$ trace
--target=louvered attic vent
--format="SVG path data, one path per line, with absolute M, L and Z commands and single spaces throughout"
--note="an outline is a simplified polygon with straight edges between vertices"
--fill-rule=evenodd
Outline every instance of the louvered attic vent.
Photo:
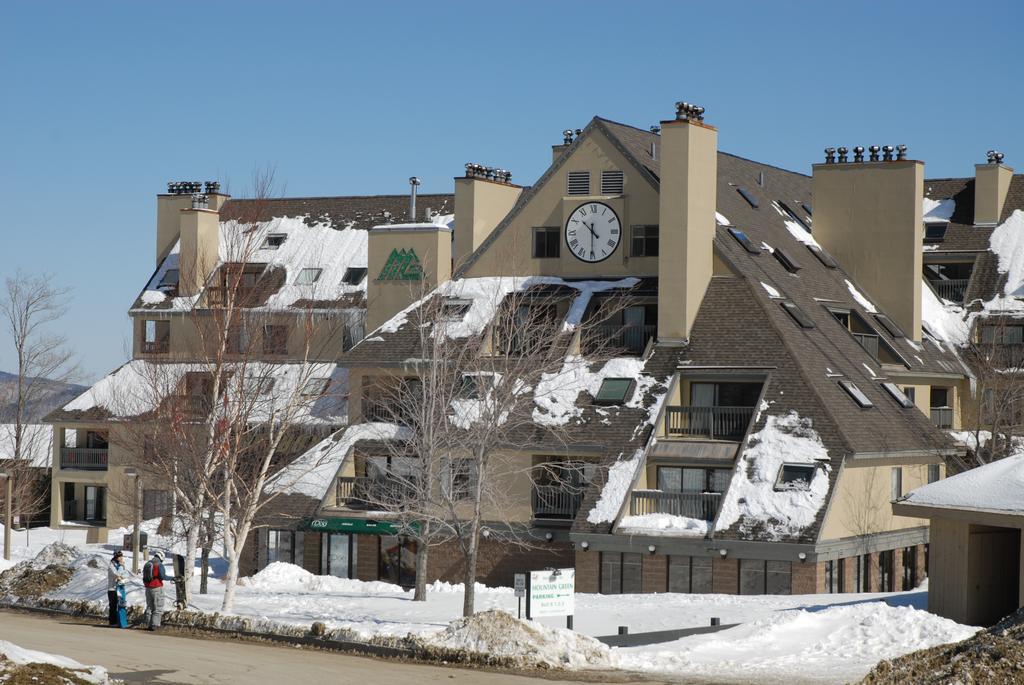
M 601 195 L 622 195 L 624 187 L 624 175 L 622 171 L 601 171 Z
M 567 177 L 567 195 L 590 195 L 590 173 L 586 171 L 569 171 Z
M 755 209 L 759 208 L 759 202 L 748 190 L 743 187 L 737 187 L 736 189 L 739 194 L 746 200 L 751 207 Z

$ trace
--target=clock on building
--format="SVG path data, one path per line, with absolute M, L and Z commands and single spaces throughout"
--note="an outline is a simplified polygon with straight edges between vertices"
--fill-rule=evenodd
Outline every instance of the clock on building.
M 585 262 L 592 263 L 600 262 L 611 256 L 617 248 L 621 239 L 621 227 L 618 216 L 610 206 L 599 202 L 588 202 L 577 207 L 568 218 L 565 228 L 565 241 L 572 255 Z

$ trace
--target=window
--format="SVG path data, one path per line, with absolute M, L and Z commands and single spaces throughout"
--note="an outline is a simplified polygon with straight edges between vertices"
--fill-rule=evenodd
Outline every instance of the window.
M 839 384 L 861 408 L 869 408 L 873 407 L 873 404 L 855 383 L 843 380 L 838 382 Z
M 287 234 L 269 234 L 265 239 L 261 249 L 277 249 L 287 240 Z
M 878 553 L 878 558 L 880 581 L 879 591 L 884 592 L 891 592 L 895 591 L 894 580 L 894 555 L 893 550 L 886 550 Z
M 902 591 L 908 591 L 915 589 L 917 585 L 916 551 L 916 547 L 905 547 L 902 553 L 903 568 L 902 581 Z
M 462 399 L 480 399 L 479 377 L 470 374 L 466 374 L 461 377 L 460 386 L 458 393 L 458 397 Z
M 558 258 L 560 255 L 561 237 L 559 227 L 538 227 L 533 229 L 533 258 Z
M 910 400 L 916 404 L 916 388 L 913 386 L 906 386 L 902 388 L 903 394 Z
M 228 329 L 226 344 L 227 352 L 235 354 L 242 354 L 249 350 L 251 342 L 248 329 L 245 325 L 233 325 Z
M 892 336 L 896 338 L 906 337 L 904 333 L 889 317 L 884 314 L 875 314 L 874 317 L 879 324 Z
M 85 488 L 85 500 L 84 520 L 89 521 L 105 521 L 105 511 L 106 487 L 86 485 Z
M 567 195 L 590 195 L 590 173 L 586 171 L 569 171 L 567 177 Z
M 263 354 L 282 355 L 287 353 L 287 344 L 288 330 L 287 326 L 281 325 L 265 325 L 263 328 Z
M 448 321 L 461 321 L 469 310 L 472 303 L 467 300 L 463 300 L 450 298 L 443 301 L 441 307 L 441 315 L 443 320 Z
M 367 267 L 348 267 L 345 272 L 342 279 L 342 284 L 347 285 L 355 286 L 360 284 L 366 276 L 367 272 Z
M 325 393 L 329 385 L 330 379 L 317 377 L 308 379 L 304 384 L 301 393 L 302 396 L 307 397 L 319 397 Z
M 782 300 L 780 305 L 794 320 L 800 327 L 808 329 L 814 328 L 814 322 L 808 317 L 804 311 L 791 301 L 787 300 Z
M 357 548 L 355 535 L 333 533 L 321 534 L 321 575 L 329 575 L 342 578 L 354 578 L 356 574 L 356 560 Z
M 633 379 L 625 378 L 606 378 L 603 381 L 594 400 L 594 404 L 603 405 L 614 405 L 626 402 L 627 397 L 631 397 L 635 382 Z
M 1014 344 L 1019 344 L 1024 343 L 1024 326 L 1018 325 L 1004 324 L 1006 325 L 991 325 L 980 327 L 980 342 L 985 343 Z
M 817 468 L 817 464 L 783 464 L 780 468 L 775 487 L 775 491 L 790 490 L 808 490 L 816 472 Z
M 800 264 L 781 248 L 775 248 L 774 253 L 773 254 L 783 267 L 789 272 L 794 273 L 798 271 L 802 268 Z
M 791 563 L 786 561 L 770 561 L 751 559 L 739 559 L 739 593 L 744 595 L 777 594 L 791 594 Z
M 745 232 L 739 229 L 731 227 L 727 229 L 732 236 L 751 254 L 759 255 L 761 252 L 761 248 L 753 244 L 745 233 Z
M 266 557 L 268 565 L 275 562 L 281 562 L 294 563 L 294 532 L 286 530 L 268 530 Z
M 171 513 L 171 493 L 167 490 L 147 490 L 143 490 L 142 515 L 145 520 L 166 516 Z
M 891 382 L 884 382 L 880 384 L 892 398 L 902 407 L 906 409 L 912 408 L 915 406 L 913 401 L 904 394 L 896 385 Z
M 824 584 L 826 593 L 836 593 L 836 561 L 832 560 L 824 562 Z
M 800 202 L 801 206 L 808 215 L 809 216 L 813 216 L 812 209 L 812 205 L 809 203 L 801 203 Z
M 891 470 L 891 488 L 890 499 L 894 501 L 899 499 L 903 495 L 902 482 L 902 467 L 893 467 Z
M 810 234 L 811 230 L 806 221 L 805 221 L 800 217 L 785 203 L 781 201 L 776 201 L 778 205 L 788 216 L 806 231 Z
M 622 171 L 615 170 L 613 171 L 601 171 L 601 195 L 622 195 L 624 188 L 624 175 Z
M 652 256 L 659 256 L 659 225 L 633 225 L 631 228 L 631 256 L 637 257 Z
M 710 558 L 678 555 L 670 555 L 668 565 L 668 591 L 680 593 L 700 593 L 704 594 L 712 592 L 712 563 Z
M 169 352 L 170 326 L 170 321 L 149 320 L 143 321 L 143 329 L 142 352 L 150 354 L 160 354 Z
M 924 243 L 935 243 L 942 242 L 948 227 L 948 223 L 943 222 L 941 223 L 929 223 L 925 224 L 924 239 Z
M 158 289 L 173 288 L 177 288 L 179 280 L 179 269 L 167 269 L 163 275 L 158 285 Z
M 929 464 L 927 470 L 927 482 L 932 483 L 937 482 L 941 477 L 940 464 Z
M 462 500 L 470 498 L 476 486 L 476 464 L 468 459 L 452 459 L 447 462 L 447 472 L 446 477 L 442 484 L 444 494 L 456 500 Z
M 817 245 L 808 244 L 807 247 L 824 266 L 831 269 L 836 269 L 838 265 L 834 258 L 824 249 Z
M 295 284 L 300 285 L 307 285 L 315 283 L 319 280 L 323 269 L 317 268 L 302 268 L 300 271 L 296 279 Z
M 752 208 L 757 209 L 759 206 L 759 202 L 746 188 L 742 187 L 737 187 L 736 189 L 739 194 L 745 199 Z
M 641 553 L 601 552 L 600 565 L 601 565 L 600 592 L 604 594 L 639 593 L 642 591 L 642 557 Z

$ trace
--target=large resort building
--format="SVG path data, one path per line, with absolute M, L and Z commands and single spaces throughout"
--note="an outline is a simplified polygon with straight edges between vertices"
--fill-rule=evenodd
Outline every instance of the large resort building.
M 753 594 L 902 590 L 917 586 L 928 570 L 928 519 L 893 515 L 889 503 L 970 463 L 970 450 L 959 431 L 984 415 L 986 343 L 1009 354 L 1021 343 L 1017 291 L 1024 283 L 1024 262 L 1006 232 L 1023 229 L 1024 182 L 993 153 L 972 178 L 929 180 L 905 147 L 830 148 L 808 176 L 718 151 L 716 130 L 696 107 L 680 104 L 674 117 L 648 130 L 596 118 L 552 148 L 551 167 L 530 187 L 515 185 L 507 172 L 469 164 L 450 195 L 418 196 L 412 206 L 405 196 L 240 200 L 180 184 L 158 199 L 156 270 L 129 311 L 135 329 L 133 359 L 48 418 L 54 427 L 52 525 L 88 525 L 98 532 L 131 523 L 130 478 L 141 444 L 129 428 L 174 404 L 187 412 L 208 387 L 193 365 L 204 346 L 203 320 L 224 309 L 225 278 L 240 277 L 247 286 L 240 310 L 259 313 L 259 329 L 236 336 L 229 349 L 259 359 L 284 388 L 312 385 L 301 436 L 279 460 L 267 492 L 273 494 L 243 559 L 243 573 L 285 560 L 317 573 L 411 584 L 416 545 L 367 494 L 396 474 L 401 426 L 381 387 L 416 381 L 433 348 L 423 342 L 433 335 L 485 340 L 480 347 L 497 355 L 493 335 L 505 301 L 515 300 L 518 315 L 557 322 L 563 374 L 574 379 L 553 391 L 539 382 L 528 388 L 534 419 L 500 455 L 506 506 L 485 513 L 487 528 L 516 531 L 525 544 L 511 544 L 505 534 L 482 538 L 478 579 L 487 584 L 511 584 L 513 572 L 574 565 L 578 592 L 675 592 Z M 462 581 L 461 559 L 451 543 L 429 557 L 428 580 Z M 172 506 L 167 486 L 142 474 L 145 518 L 167 514 Z M 168 397 L 142 397 L 159 367 Z M 241 258 L 230 249 L 240 241 L 255 246 Z M 311 316 L 325 332 L 303 335 Z M 609 315 L 603 305 L 618 297 L 622 304 Z M 448 482 L 468 476 L 453 465 Z M 543 312 L 528 311 L 534 293 Z M 422 314 L 432 306 L 444 319 Z

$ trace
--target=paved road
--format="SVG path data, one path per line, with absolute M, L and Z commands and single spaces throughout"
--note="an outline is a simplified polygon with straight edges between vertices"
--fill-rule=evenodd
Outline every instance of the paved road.
M 520 685 L 565 683 L 570 682 L 483 671 L 440 667 L 269 644 L 190 637 L 171 633 L 150 633 L 139 630 L 117 630 L 68 618 L 6 612 L 0 612 L 0 637 L 27 648 L 62 654 L 84 663 L 105 666 L 112 676 L 130 683 L 182 684 L 202 683 L 214 685 L 245 683 L 330 683 L 334 685 L 428 685 L 432 683 L 495 685 Z M 600 679 L 605 683 L 631 682 L 628 678 Z

